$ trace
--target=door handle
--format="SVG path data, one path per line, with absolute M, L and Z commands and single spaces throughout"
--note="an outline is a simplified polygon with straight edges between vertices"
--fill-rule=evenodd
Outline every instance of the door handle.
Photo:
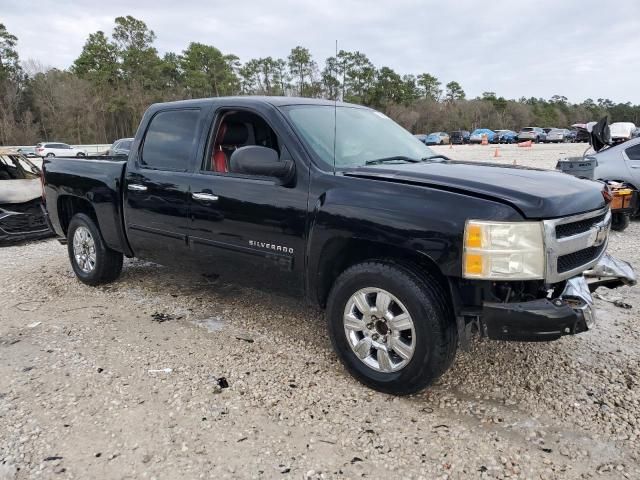
M 137 184 L 128 184 L 127 188 L 131 191 L 146 191 L 147 189 L 147 187 L 143 185 Z
M 216 201 L 220 198 L 217 196 L 209 193 L 199 192 L 196 192 L 192 193 L 192 198 L 197 200 L 210 201 Z

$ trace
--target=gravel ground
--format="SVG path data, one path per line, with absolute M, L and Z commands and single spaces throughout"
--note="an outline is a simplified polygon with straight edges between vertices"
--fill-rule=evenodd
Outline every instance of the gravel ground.
M 54 478 L 99 479 L 252 478 L 640 478 L 640 335 L 638 331 L 639 288 L 602 292 L 597 329 L 551 343 L 529 344 L 474 340 L 471 351 L 458 354 L 454 367 L 429 390 L 410 397 L 396 398 L 371 391 L 351 379 L 332 353 L 321 312 L 297 302 L 136 260 L 127 261 L 121 279 L 108 286 L 93 289 L 74 280 L 63 246 L 51 240 L 0 249 L 0 438 L 0 479 Z M 500 147 L 500 161 L 552 168 L 559 154 L 578 155 L 583 146 L 535 146 L 531 149 Z M 612 233 L 609 252 L 640 266 L 640 222 L 635 221 L 624 234 Z M 493 160 L 494 147 L 439 147 L 453 158 Z M 633 307 L 626 311 L 609 302 L 621 297 Z

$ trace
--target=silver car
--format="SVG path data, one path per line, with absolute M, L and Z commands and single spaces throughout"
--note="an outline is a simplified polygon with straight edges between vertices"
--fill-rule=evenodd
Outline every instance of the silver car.
M 529 140 L 533 141 L 537 143 L 546 140 L 546 134 L 542 128 L 538 127 L 523 127 L 518 134 L 518 141 L 525 141 Z
M 596 179 L 615 180 L 627 183 L 633 186 L 637 189 L 640 185 L 640 138 L 634 138 L 624 143 L 619 144 L 588 156 L 588 158 L 595 158 L 597 161 L 594 177 Z
M 561 143 L 569 141 L 568 133 L 570 132 L 566 129 L 562 129 L 554 128 L 547 132 L 545 141 L 551 143 Z

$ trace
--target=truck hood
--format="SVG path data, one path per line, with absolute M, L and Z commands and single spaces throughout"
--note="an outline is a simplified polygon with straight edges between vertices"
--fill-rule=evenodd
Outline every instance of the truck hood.
M 383 181 L 417 185 L 486 198 L 508 204 L 520 212 L 526 219 L 546 219 L 572 215 L 604 207 L 603 187 L 601 183 L 577 178 L 560 172 L 486 163 L 449 161 L 371 166 L 347 171 L 345 175 L 372 179 Z
M 12 180 L 0 180 L 0 204 L 9 204 L 24 203 L 42 196 L 41 184 L 39 179 L 16 179 Z

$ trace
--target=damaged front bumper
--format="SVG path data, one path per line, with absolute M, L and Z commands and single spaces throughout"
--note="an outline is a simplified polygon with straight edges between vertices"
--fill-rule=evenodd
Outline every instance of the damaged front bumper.
M 543 298 L 529 301 L 504 303 L 494 302 L 483 302 L 481 321 L 482 333 L 490 339 L 524 341 L 545 341 L 554 340 L 564 335 L 580 333 L 592 327 L 597 318 L 591 293 L 598 287 L 616 288 L 625 285 L 634 285 L 636 281 L 635 271 L 628 263 L 605 254 L 595 266 L 581 275 L 567 280 L 563 291 L 557 298 Z

